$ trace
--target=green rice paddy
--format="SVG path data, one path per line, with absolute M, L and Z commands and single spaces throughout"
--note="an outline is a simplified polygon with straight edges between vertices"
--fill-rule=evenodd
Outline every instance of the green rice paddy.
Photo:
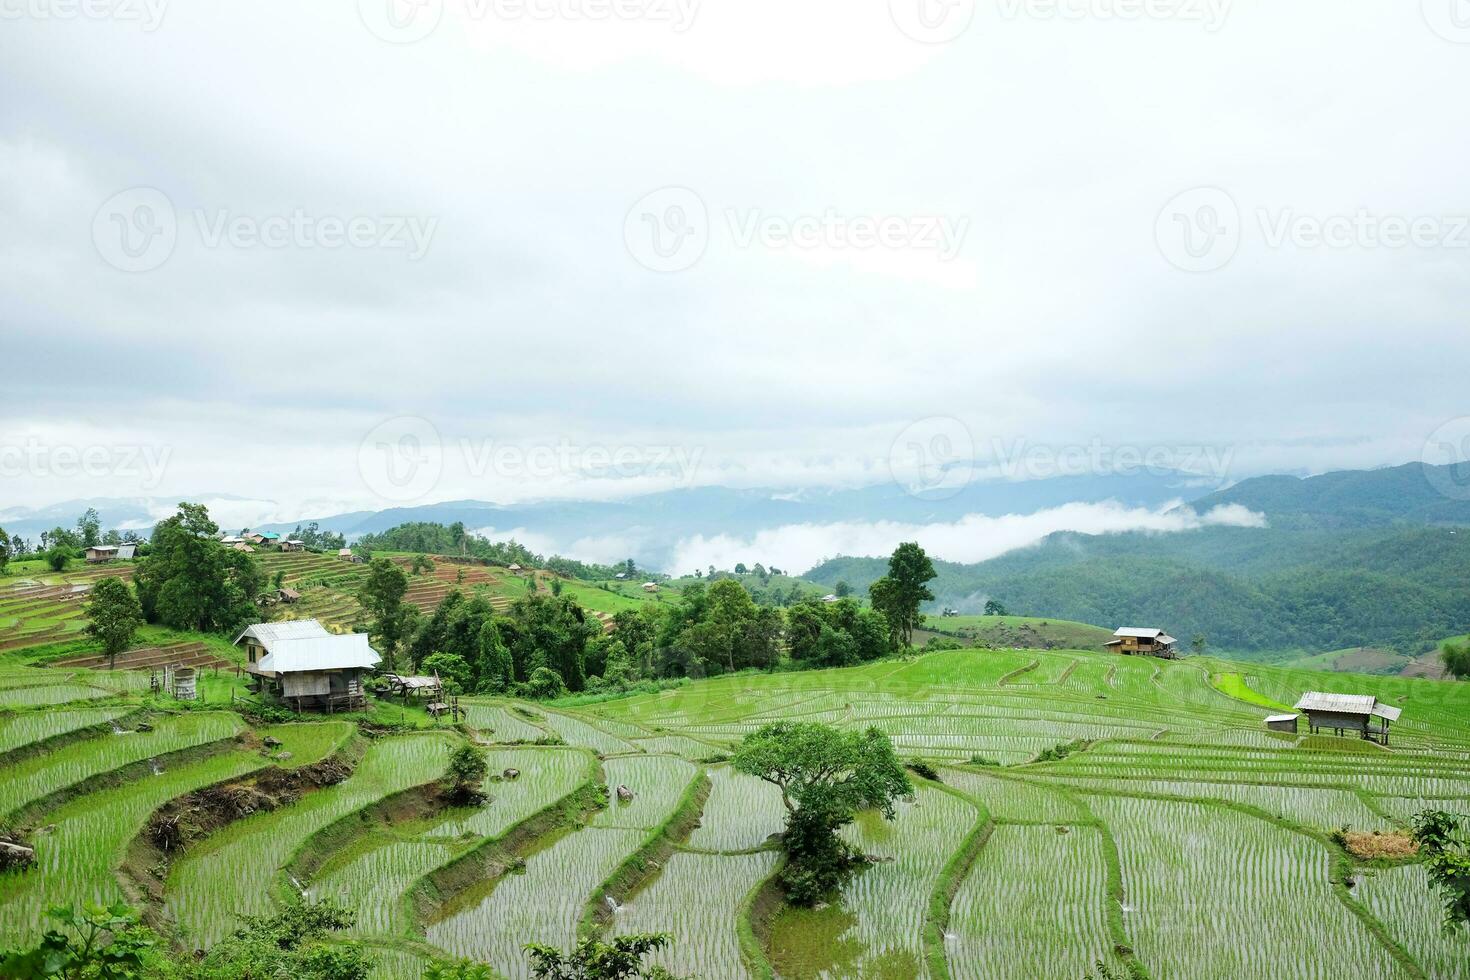
M 658 962 L 693 976 L 1040 978 L 1078 980 L 1099 958 L 1159 980 L 1470 976 L 1470 938 L 1446 936 L 1421 866 L 1357 867 L 1327 837 L 1335 828 L 1394 829 L 1426 807 L 1470 812 L 1470 685 L 1188 659 L 1177 664 L 1080 650 L 949 650 L 846 670 L 727 677 L 577 708 L 469 700 L 466 734 L 481 746 L 492 774 L 483 806 L 359 817 L 395 793 L 436 781 L 460 735 L 448 732 L 374 738 L 349 779 L 224 827 L 184 851 L 167 870 L 161 907 L 184 947 L 207 947 L 234 928 L 238 912 L 261 912 L 294 895 L 333 896 L 359 909 L 356 935 L 381 954 L 375 977 L 418 978 L 427 952 L 484 959 L 506 978 L 527 976 L 526 941 L 568 947 L 589 928 L 608 934 L 664 930 L 676 938 Z M 37 849 L 36 869 L 0 876 L 0 943 L 33 938 L 45 903 L 120 895 L 116 871 L 131 840 L 158 806 L 193 789 L 269 765 L 306 766 L 345 747 L 356 728 L 331 719 L 257 729 L 284 744 L 265 753 L 230 740 L 247 726 L 226 711 L 151 716 L 152 731 L 114 734 L 134 723 L 127 697 L 102 705 L 44 699 L 72 687 L 106 695 L 77 672 L 5 670 L 1 682 L 0 744 L 0 820 L 18 814 Z M 786 910 L 761 891 L 780 859 L 772 840 L 786 816 L 776 789 L 712 759 L 764 723 L 786 719 L 884 730 L 904 756 L 935 763 L 943 785 L 922 782 L 891 823 L 867 812 L 843 833 L 874 859 L 820 910 Z M 1372 694 L 1404 710 L 1388 748 L 1348 739 L 1267 732 L 1262 718 L 1308 689 Z M 593 896 L 651 842 L 702 774 L 710 784 L 698 821 L 590 915 Z M 593 781 L 634 793 L 578 819 L 539 817 Z M 479 855 L 512 845 L 525 867 L 446 876 Z M 43 698 L 41 709 L 3 698 Z

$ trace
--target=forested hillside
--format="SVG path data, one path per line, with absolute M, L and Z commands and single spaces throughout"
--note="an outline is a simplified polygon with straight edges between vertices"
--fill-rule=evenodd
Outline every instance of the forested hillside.
M 1009 612 L 1107 624 L 1135 623 L 1164 626 L 1186 639 L 1202 633 L 1213 648 L 1240 651 L 1277 650 L 1327 651 L 1354 646 L 1378 646 L 1413 654 L 1429 649 L 1445 636 L 1463 631 L 1470 615 L 1470 531 L 1420 527 L 1342 531 L 1216 528 L 1176 535 L 1054 535 L 1039 545 L 971 566 L 936 561 L 934 610 L 950 605 L 964 612 L 979 612 L 989 598 L 998 600 Z M 810 571 L 806 577 L 829 585 L 842 580 L 859 590 L 883 573 L 883 560 L 838 557 Z

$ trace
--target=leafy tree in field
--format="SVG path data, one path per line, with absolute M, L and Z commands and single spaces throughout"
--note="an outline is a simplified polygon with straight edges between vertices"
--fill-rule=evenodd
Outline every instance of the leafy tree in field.
M 90 621 L 86 631 L 102 642 L 104 652 L 109 658 L 109 667 L 115 669 L 115 656 L 130 647 L 137 629 L 143 622 L 141 607 L 131 588 L 119 577 L 103 577 L 91 588 L 86 608 Z
M 864 860 L 836 833 L 862 809 L 876 809 L 892 820 L 895 799 L 912 793 L 912 786 L 887 736 L 873 727 L 864 732 L 845 732 L 817 723 L 779 723 L 765 726 L 744 739 L 733 757 L 733 768 L 778 786 L 788 815 L 783 845 L 789 859 L 779 878 L 789 900 L 796 905 L 812 905 L 837 887 L 854 865 Z
M 13 554 L 17 554 L 19 550 L 15 541 L 0 527 L 0 574 L 5 574 L 9 562 Z
M 122 535 L 117 529 L 110 529 L 102 536 L 102 543 L 108 545 L 119 546 L 125 542 Z
M 852 587 L 844 580 L 839 580 L 834 587 L 834 594 L 839 598 L 845 598 L 852 594 Z
M 568 693 L 566 685 L 560 675 L 555 671 L 547 667 L 542 666 L 535 669 L 528 680 L 526 686 L 527 693 L 530 697 L 538 699 L 552 699 L 564 696 Z
M 98 512 L 93 508 L 88 508 L 84 514 L 77 520 L 77 529 L 80 546 L 84 548 L 89 548 L 97 545 L 100 541 L 101 524 Z
M 411 573 L 415 575 L 423 574 L 427 573 L 432 574 L 435 567 L 433 561 L 426 555 L 420 554 L 414 556 L 411 566 Z
M 932 563 L 918 543 L 909 542 L 898 545 L 890 559 L 888 574 L 870 585 L 870 596 L 873 607 L 884 613 L 896 639 L 905 647 L 912 645 L 912 633 L 921 620 L 920 607 L 923 602 L 934 600 L 934 595 L 925 585 L 937 575 Z
M 1447 930 L 1470 928 L 1470 835 L 1466 834 L 1468 820 L 1442 811 L 1426 810 L 1417 815 L 1413 822 L 1413 835 L 1424 857 L 1429 880 L 1441 894 L 1444 904 L 1444 923 Z
M 34 949 L 0 951 L 0 976 L 17 980 L 41 980 L 45 978 L 117 980 L 139 980 L 148 975 L 147 966 L 159 942 L 153 932 L 141 926 L 139 914 L 122 902 L 108 907 L 89 905 L 78 911 L 69 907 L 54 907 L 47 914 L 64 928 L 48 929 Z
M 1007 612 L 1004 606 L 998 600 L 992 599 L 988 599 L 985 605 L 983 614 L 986 616 L 1006 616 Z
M 455 804 L 468 805 L 480 803 L 485 799 L 480 787 L 487 774 L 488 767 L 484 754 L 473 745 L 463 744 L 454 750 L 450 758 L 445 777 L 446 794 Z
M 585 651 L 588 643 L 603 634 L 600 623 L 586 612 L 570 595 L 554 596 L 543 593 L 525 596 L 512 605 L 510 612 L 512 630 L 502 627 L 506 642 L 512 654 L 517 676 L 529 678 L 540 668 L 548 668 L 559 676 L 568 689 L 574 692 L 583 690 L 585 679 Z
M 145 619 L 180 629 L 207 632 L 228 632 L 249 623 L 255 618 L 254 600 L 266 581 L 258 565 L 249 554 L 225 548 L 214 537 L 218 529 L 203 505 L 182 503 L 177 514 L 159 523 L 154 531 L 148 556 L 139 562 L 133 579 Z
M 435 653 L 426 658 L 420 668 L 425 674 L 438 676 L 441 681 L 452 687 L 451 693 L 462 693 L 471 688 L 473 676 L 471 666 L 462 656 L 452 653 Z
M 735 574 L 740 575 L 748 574 L 747 566 L 743 562 L 735 564 L 734 570 Z
M 62 545 L 57 545 L 48 550 L 45 555 L 46 564 L 54 571 L 59 572 L 65 570 L 72 558 L 72 549 Z
M 1205 651 L 1207 647 L 1207 638 L 1202 634 L 1196 634 L 1191 641 L 1191 650 L 1196 655 L 1202 655 Z
M 608 942 L 591 939 L 582 941 L 572 953 L 564 953 L 552 947 L 538 944 L 529 944 L 525 947 L 531 960 L 532 976 L 536 980 L 678 980 L 662 967 L 643 965 L 644 957 L 671 944 L 671 937 L 664 934 L 618 936 Z
M 1470 680 L 1470 639 L 1460 643 L 1448 642 L 1443 645 L 1441 652 L 1441 658 L 1447 672 L 1459 680 Z
M 81 538 L 73 531 L 58 526 L 50 531 L 43 531 L 40 536 L 41 549 L 45 551 L 55 547 L 62 547 L 74 552 L 81 547 Z
M 404 638 L 410 621 L 402 601 L 408 586 L 408 577 L 400 566 L 386 558 L 377 558 L 370 561 L 368 573 L 359 589 L 358 600 L 372 618 L 370 633 L 377 637 L 386 666 L 391 670 L 395 666 L 397 649 Z

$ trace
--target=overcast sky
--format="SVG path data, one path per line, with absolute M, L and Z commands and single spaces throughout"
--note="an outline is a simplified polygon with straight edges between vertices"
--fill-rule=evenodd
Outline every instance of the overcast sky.
M 1215 480 L 1405 462 L 1464 442 L 1470 339 L 1469 18 L 1453 19 L 1453 0 L 1364 3 L 1336 0 L 881 0 L 259 0 L 250 4 L 145 0 L 0 0 L 0 306 L 7 384 L 0 434 L 6 506 L 79 497 L 227 493 L 275 502 L 284 516 L 456 498 L 610 497 L 689 483 L 793 487 L 874 483 L 898 468 L 922 481 L 973 455 L 983 475 L 1040 476 L 1051 451 L 1102 470 L 1151 455 Z

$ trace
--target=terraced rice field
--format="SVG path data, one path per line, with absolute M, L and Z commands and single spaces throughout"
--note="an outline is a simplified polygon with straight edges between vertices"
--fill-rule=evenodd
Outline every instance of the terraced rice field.
M 221 712 L 197 712 L 155 720 L 153 730 L 145 732 L 129 730 L 117 733 L 105 733 L 67 745 L 55 751 L 31 756 L 13 765 L 0 768 L 0 820 L 50 795 L 76 786 L 86 780 L 128 766 L 159 758 L 168 754 L 233 737 L 245 728 L 237 715 Z
M 1028 824 L 997 825 L 954 897 L 944 946 L 951 973 L 958 980 L 1007 980 L 1014 977 L 1082 977 L 1097 961 L 1114 959 L 1105 915 L 1107 878 L 1103 833 L 1095 827 Z
M 262 914 L 272 906 L 271 892 L 278 875 L 310 837 L 334 822 L 399 791 L 437 779 L 444 772 L 452 742 L 446 737 L 431 734 L 399 736 L 373 744 L 349 780 L 308 794 L 293 806 L 256 814 L 228 826 L 191 851 L 172 868 L 166 885 L 167 909 L 185 940 L 197 948 L 207 948 L 234 929 L 237 914 Z
M 68 708 L 61 710 L 31 711 L 0 715 L 0 753 L 11 752 L 62 735 L 99 725 L 105 725 L 128 714 L 135 709 L 129 706 Z
M 471 700 L 467 726 L 495 774 L 514 767 L 520 778 L 488 781 L 484 806 L 372 820 L 344 835 L 333 826 L 397 792 L 438 778 L 457 733 L 376 738 L 349 780 L 222 828 L 175 859 L 164 884 L 165 908 L 185 946 L 208 946 L 233 927 L 235 912 L 261 912 L 296 894 L 337 897 L 360 910 L 356 934 L 381 954 L 376 977 L 418 978 L 426 952 L 483 958 L 505 977 L 527 976 L 526 941 L 571 946 L 601 885 L 652 838 L 701 774 L 710 784 L 698 825 L 603 909 L 602 932 L 670 931 L 677 939 L 659 962 L 698 977 L 830 977 L 1079 978 L 1101 957 L 1122 968 L 1131 958 L 1155 980 L 1470 976 L 1470 938 L 1445 936 L 1420 866 L 1356 870 L 1351 891 L 1333 884 L 1349 860 L 1326 836 L 1335 827 L 1396 828 L 1426 806 L 1470 812 L 1470 685 L 1193 661 L 1171 663 L 1062 650 L 961 650 L 845 670 L 730 677 L 578 708 Z M 0 875 L 0 943 L 33 936 L 39 908 L 58 896 L 112 897 L 121 851 L 156 806 L 194 787 L 269 764 L 272 759 L 228 741 L 245 725 L 222 711 L 153 717 L 153 732 L 114 735 L 109 724 L 137 706 L 118 702 L 0 711 L 0 767 L 0 821 L 19 811 L 35 837 L 41 867 L 32 875 Z M 740 921 L 780 860 L 771 838 L 786 816 L 776 788 L 709 759 L 766 722 L 791 719 L 886 731 L 904 756 L 935 761 L 943 786 L 922 782 L 891 823 L 865 813 L 843 833 L 874 858 L 825 909 L 798 912 L 762 902 L 758 921 Z M 1268 700 L 1290 703 L 1311 688 L 1372 693 L 1405 710 L 1391 747 L 1265 732 L 1264 709 L 1214 686 L 1225 673 Z M 409 896 L 455 861 L 514 845 L 525 870 L 454 882 L 423 922 Z M 595 779 L 636 794 L 534 837 L 525 823 Z M 354 730 L 339 720 L 271 727 L 294 766 L 335 752 Z M 0 695 L 99 684 L 86 671 L 0 671 Z M 286 566 L 302 576 L 354 573 L 329 562 Z M 104 727 L 33 754 L 24 747 L 96 725 Z M 566 746 L 504 745 L 556 735 Z M 213 755 L 166 756 L 213 743 Z M 1036 756 L 1060 745 L 1061 757 L 1043 764 Z M 290 869 L 311 868 L 308 881 L 292 881 Z M 86 782 L 125 767 L 127 778 Z

